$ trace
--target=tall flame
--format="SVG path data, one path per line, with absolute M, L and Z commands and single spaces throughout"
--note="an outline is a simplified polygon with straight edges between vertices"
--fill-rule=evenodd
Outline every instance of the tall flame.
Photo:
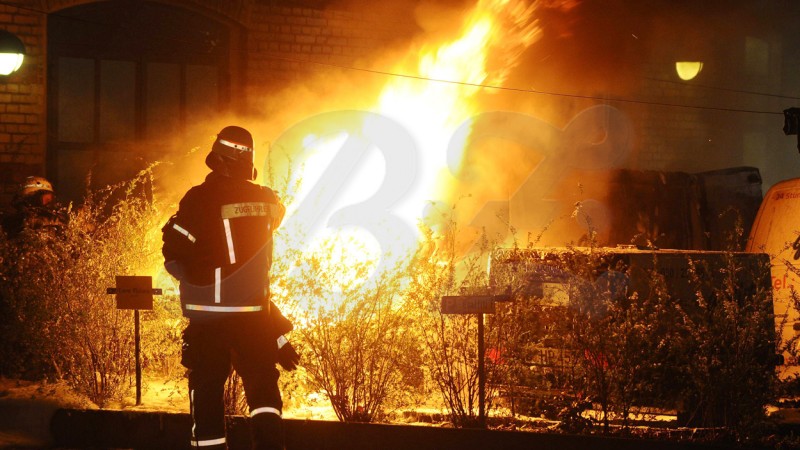
M 418 77 L 428 80 L 400 79 L 386 86 L 379 100 L 378 112 L 398 121 L 414 134 L 420 146 L 423 157 L 421 178 L 404 211 L 408 219 L 419 219 L 425 202 L 449 197 L 454 175 L 446 162 L 446 149 L 457 128 L 479 111 L 479 105 L 475 97 L 481 92 L 483 83 L 501 85 L 510 69 L 516 65 L 522 50 L 532 44 L 540 33 L 533 18 L 534 7 L 510 0 L 481 0 L 464 20 L 461 36 L 431 51 L 422 53 L 419 58 Z M 501 60 L 502 66 L 489 68 L 491 58 Z M 461 142 L 462 152 L 465 143 Z
M 465 17 L 458 37 L 435 48 L 423 50 L 416 55 L 413 73 L 392 78 L 380 94 L 374 112 L 394 121 L 410 133 L 417 147 L 419 162 L 413 185 L 393 208 L 393 213 L 415 229 L 419 221 L 425 218 L 426 206 L 432 201 L 447 200 L 452 194 L 455 179 L 448 163 L 447 150 L 455 131 L 479 111 L 477 97 L 485 83 L 500 85 L 517 62 L 523 50 L 535 42 L 539 35 L 539 29 L 533 17 L 535 6 L 512 0 L 479 0 L 477 4 Z M 341 251 L 356 260 L 383 258 L 387 268 L 408 257 L 419 245 L 418 235 L 407 237 L 391 249 L 392 255 L 387 259 L 387 248 L 378 248 L 369 236 L 356 233 L 349 239 L 338 239 Z M 330 189 L 338 189 L 337 205 L 346 206 L 362 201 L 366 192 L 373 192 L 391 168 L 374 155 L 368 155 L 359 172 L 351 174 L 348 187 L 335 186 Z M 313 185 L 343 141 L 343 136 L 323 141 L 310 134 L 304 141 L 316 150 L 303 168 L 304 184 Z M 364 133 L 369 134 L 370 122 L 364 121 Z M 395 71 L 402 74 L 406 69 L 398 66 Z M 300 192 L 296 198 L 308 194 Z M 290 205 L 289 214 L 294 213 Z

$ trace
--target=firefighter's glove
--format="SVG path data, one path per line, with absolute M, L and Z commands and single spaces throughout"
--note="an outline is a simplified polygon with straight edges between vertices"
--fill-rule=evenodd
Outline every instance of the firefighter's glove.
M 300 359 L 299 355 L 285 336 L 281 335 L 277 340 L 278 350 L 277 359 L 282 368 L 288 371 L 292 371 L 296 369 Z

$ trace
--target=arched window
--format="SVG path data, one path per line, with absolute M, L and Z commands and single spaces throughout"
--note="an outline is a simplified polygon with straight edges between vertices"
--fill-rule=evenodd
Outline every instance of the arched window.
M 62 196 L 73 201 L 81 196 L 86 173 L 93 169 L 92 178 L 97 185 L 119 181 L 133 175 L 156 156 L 146 153 L 157 150 L 158 143 L 180 134 L 188 123 L 200 120 L 227 107 L 231 33 L 227 26 L 191 11 L 153 2 L 100 2 L 76 6 L 48 15 L 48 172 L 53 176 Z

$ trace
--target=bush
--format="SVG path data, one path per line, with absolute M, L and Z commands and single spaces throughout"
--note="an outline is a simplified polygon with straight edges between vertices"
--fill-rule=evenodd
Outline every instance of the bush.
M 148 193 L 152 173 L 144 171 L 134 181 L 87 194 L 82 207 L 67 209 L 69 221 L 61 232 L 53 232 L 46 229 L 26 230 L 13 240 L 5 239 L 0 242 L 3 261 L 1 286 L 3 315 L 1 356 L 3 375 L 36 379 L 64 379 L 73 387 L 101 407 L 121 398 L 132 381 L 133 367 L 133 311 L 116 309 L 113 297 L 106 294 L 106 289 L 115 285 L 115 276 L 154 273 L 161 265 L 159 230 L 163 219 Z M 153 311 L 143 314 L 144 363 L 163 369 L 174 364 L 175 328 L 164 323 L 176 323 L 175 309 L 159 301 Z
M 277 291 L 304 298 L 303 313 L 294 320 L 301 323 L 294 333 L 293 339 L 303 356 L 302 363 L 308 388 L 313 392 L 323 392 L 329 399 L 338 419 L 348 422 L 371 422 L 383 418 L 386 410 L 403 402 L 410 381 L 418 378 L 415 345 L 410 314 L 401 297 L 402 272 L 398 270 L 385 271 L 371 279 L 370 273 L 374 265 L 372 261 L 335 260 L 335 242 L 331 240 L 323 244 L 319 254 L 303 254 L 298 250 L 300 269 L 276 276 Z
M 494 283 L 511 283 L 517 298 L 516 304 L 503 309 L 494 322 L 513 331 L 494 331 L 509 337 L 503 353 L 503 362 L 512 369 L 515 363 L 523 367 L 506 371 L 506 382 L 553 394 L 553 389 L 567 389 L 578 402 L 587 398 L 599 407 L 601 421 L 608 432 L 612 419 L 620 419 L 623 427 L 629 426 L 629 413 L 638 407 L 678 408 L 684 423 L 708 427 L 723 427 L 746 434 L 765 419 L 765 408 L 775 391 L 774 355 L 777 347 L 772 310 L 768 259 L 755 255 L 718 252 L 695 258 L 680 253 L 635 251 L 625 252 L 588 247 L 582 248 L 511 250 L 494 253 Z M 530 347 L 565 348 L 573 363 L 544 369 L 529 361 Z M 564 295 L 543 295 L 546 284 L 560 286 Z M 531 372 L 548 376 L 531 377 Z
M 479 426 L 479 396 L 477 322 L 472 315 L 450 315 L 441 313 L 441 297 L 447 295 L 466 294 L 485 289 L 487 282 L 485 268 L 487 242 L 483 240 L 479 247 L 485 250 L 464 258 L 458 256 L 456 238 L 458 230 L 454 221 L 447 219 L 439 234 L 430 229 L 424 230 L 425 239 L 410 268 L 410 280 L 406 295 L 415 312 L 414 321 L 420 341 L 425 371 L 438 391 L 454 426 L 461 427 Z M 491 407 L 491 384 L 487 384 L 486 401 L 487 412 Z
M 688 423 L 704 426 L 723 426 L 745 434 L 759 427 L 765 421 L 766 405 L 774 399 L 777 383 L 774 360 L 777 350 L 777 338 L 774 332 L 774 322 L 768 261 L 753 262 L 743 261 L 734 254 L 726 253 L 721 267 L 710 268 L 699 263 L 692 263 L 690 273 L 697 292 L 697 311 L 687 314 L 685 341 L 685 348 L 692 350 L 693 356 L 682 361 L 688 383 L 686 391 Z M 719 276 L 703 277 L 713 269 Z

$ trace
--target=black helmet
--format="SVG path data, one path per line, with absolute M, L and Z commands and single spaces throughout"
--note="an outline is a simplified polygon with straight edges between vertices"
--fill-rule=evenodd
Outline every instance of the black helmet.
M 228 177 L 251 180 L 255 179 L 257 173 L 254 167 L 254 152 L 252 135 L 246 129 L 236 126 L 229 126 L 222 129 L 213 143 L 211 151 L 206 158 L 206 165 L 214 171 Z

